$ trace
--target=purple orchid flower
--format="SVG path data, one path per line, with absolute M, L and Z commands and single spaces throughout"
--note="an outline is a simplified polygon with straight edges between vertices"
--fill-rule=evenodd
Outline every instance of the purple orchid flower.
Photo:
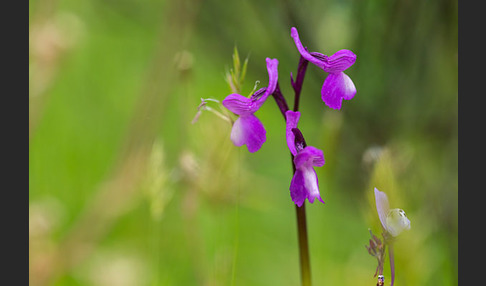
M 232 142 L 237 146 L 247 145 L 248 151 L 252 153 L 258 151 L 266 140 L 266 131 L 263 125 L 260 121 L 254 114 L 263 104 L 266 100 L 274 91 L 276 87 L 278 79 L 278 60 L 274 59 L 266 58 L 267 67 L 269 78 L 269 83 L 267 87 L 261 88 L 254 93 L 250 98 L 237 94 L 230 94 L 222 101 L 222 105 L 240 117 L 234 122 L 230 137 Z
M 298 207 L 301 207 L 307 197 L 309 203 L 313 203 L 316 197 L 323 203 L 325 203 L 322 199 L 319 191 L 317 175 L 313 167 L 322 167 L 325 163 L 323 151 L 312 146 L 306 146 L 303 136 L 297 126 L 300 116 L 300 112 L 295 112 L 290 110 L 286 112 L 286 134 L 287 144 L 291 153 L 294 157 L 293 161 L 296 169 L 290 185 L 290 192 L 292 200 Z
M 333 55 L 329 56 L 316 52 L 308 52 L 301 43 L 296 27 L 291 27 L 291 37 L 293 38 L 299 52 L 303 58 L 322 69 L 329 74 L 323 84 L 321 91 L 322 99 L 327 106 L 334 109 L 340 109 L 342 104 L 342 99 L 350 100 L 355 96 L 356 92 L 355 86 L 351 79 L 343 71 L 345 70 L 354 64 L 356 60 L 356 56 L 351 50 L 340 50 Z

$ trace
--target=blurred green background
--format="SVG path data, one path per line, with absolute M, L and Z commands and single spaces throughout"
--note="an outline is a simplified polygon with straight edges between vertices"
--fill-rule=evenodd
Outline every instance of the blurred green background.
M 373 195 L 374 186 L 388 194 L 391 208 L 404 208 L 411 222 L 411 229 L 401 234 L 395 244 L 396 285 L 458 285 L 458 112 L 457 1 L 381 0 L 309 1 L 123 0 L 88 0 L 82 1 L 30 0 L 29 5 L 29 189 L 29 273 L 31 285 L 300 285 L 295 209 L 288 192 L 292 172 L 282 116 L 272 98 L 256 113 L 267 129 L 267 140 L 260 151 L 250 155 L 245 147 L 234 147 L 229 138 L 231 126 L 210 112 L 203 112 L 196 123 L 191 124 L 202 98 L 224 99 L 230 92 L 224 75 L 232 66 L 232 55 L 235 45 L 242 58 L 250 57 L 242 94 L 247 96 L 258 79 L 263 87 L 268 81 L 264 58 L 279 58 L 279 85 L 290 106 L 294 100 L 289 75 L 296 72 L 299 55 L 289 32 L 292 25 L 298 28 L 302 42 L 311 50 L 330 55 L 341 49 L 351 49 L 357 56 L 357 62 L 346 71 L 356 85 L 357 94 L 338 111 L 326 107 L 319 96 L 325 72 L 309 64 L 300 102 L 302 116 L 299 124 L 308 144 L 323 149 L 327 164 L 317 170 L 322 197 L 327 203 L 306 204 L 313 285 L 375 285 L 376 259 L 370 256 L 364 246 L 370 237 L 368 227 L 377 235 L 381 232 Z M 388 285 L 390 274 L 388 259 L 384 269 Z

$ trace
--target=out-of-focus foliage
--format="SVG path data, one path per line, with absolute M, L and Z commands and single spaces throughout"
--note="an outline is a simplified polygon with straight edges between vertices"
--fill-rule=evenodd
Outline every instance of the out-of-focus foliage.
M 323 149 L 327 164 L 317 170 L 322 197 L 327 203 L 306 204 L 313 284 L 373 285 L 376 260 L 366 249 L 370 227 L 375 235 L 381 231 L 373 195 L 373 187 L 387 193 L 391 206 L 404 209 L 411 222 L 411 229 L 402 233 L 395 244 L 396 285 L 457 285 L 458 192 L 457 111 L 457 1 L 357 1 L 215 1 L 95 0 L 77 1 L 34 0 L 29 1 L 30 47 L 29 209 L 30 283 L 35 285 L 296 285 L 300 282 L 295 212 L 288 190 L 292 171 L 285 139 L 285 123 L 272 97 L 256 114 L 267 128 L 267 141 L 259 152 L 250 155 L 244 147 L 234 147 L 229 138 L 231 124 L 209 112 L 203 112 L 195 123 L 191 124 L 202 98 L 221 100 L 231 92 L 224 75 L 232 66 L 235 45 L 242 60 L 249 57 L 241 94 L 248 95 L 258 79 L 263 87 L 267 80 L 265 57 L 279 59 L 279 85 L 290 106 L 294 102 L 289 73 L 296 72 L 299 55 L 290 36 L 290 27 L 295 26 L 309 50 L 330 54 L 346 48 L 357 54 L 357 62 L 346 71 L 356 85 L 357 95 L 339 111 L 328 109 L 319 96 L 325 72 L 309 64 L 302 92 L 300 128 L 308 144 Z M 384 274 L 389 277 L 389 265 L 385 263 Z

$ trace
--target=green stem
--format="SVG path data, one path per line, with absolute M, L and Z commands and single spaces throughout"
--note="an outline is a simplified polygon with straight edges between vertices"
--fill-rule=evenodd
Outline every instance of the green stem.
M 300 259 L 302 286 L 311 286 L 311 282 L 310 263 L 308 242 L 307 233 L 306 217 L 305 206 L 305 201 L 301 207 L 295 205 L 297 218 L 298 236 Z
M 391 275 L 391 284 L 389 285 L 393 286 L 394 285 L 395 275 L 394 258 L 393 243 L 392 241 L 389 245 L 388 250 L 390 263 Z

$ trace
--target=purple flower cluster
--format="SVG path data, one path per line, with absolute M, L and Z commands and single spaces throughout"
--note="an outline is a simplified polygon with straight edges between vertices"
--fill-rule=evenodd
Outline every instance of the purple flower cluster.
M 298 103 L 301 87 L 306 70 L 307 62 L 314 64 L 329 74 L 322 85 L 321 97 L 325 104 L 333 109 L 341 109 L 343 99 L 350 100 L 356 95 L 356 89 L 353 82 L 343 71 L 353 65 L 356 60 L 356 55 L 348 50 L 341 50 L 330 56 L 315 52 L 309 53 L 301 43 L 296 27 L 291 27 L 291 35 L 301 56 L 296 83 L 291 76 L 292 85 L 296 93 L 294 111 L 288 109 L 286 102 L 278 87 L 278 59 L 265 58 L 268 72 L 268 86 L 261 88 L 248 97 L 235 93 L 229 95 L 222 101 L 222 105 L 239 117 L 233 124 L 230 138 L 234 145 L 239 146 L 246 145 L 249 152 L 253 153 L 259 150 L 266 140 L 266 131 L 262 123 L 255 115 L 271 94 L 274 98 L 286 120 L 286 141 L 293 159 L 294 174 L 290 184 L 290 194 L 293 202 L 300 207 L 306 199 L 312 204 L 316 198 L 323 203 L 324 202 L 320 195 L 317 175 L 313 167 L 322 167 L 325 163 L 323 151 L 315 147 L 306 145 L 303 135 L 297 127 L 300 116 L 298 109 Z

